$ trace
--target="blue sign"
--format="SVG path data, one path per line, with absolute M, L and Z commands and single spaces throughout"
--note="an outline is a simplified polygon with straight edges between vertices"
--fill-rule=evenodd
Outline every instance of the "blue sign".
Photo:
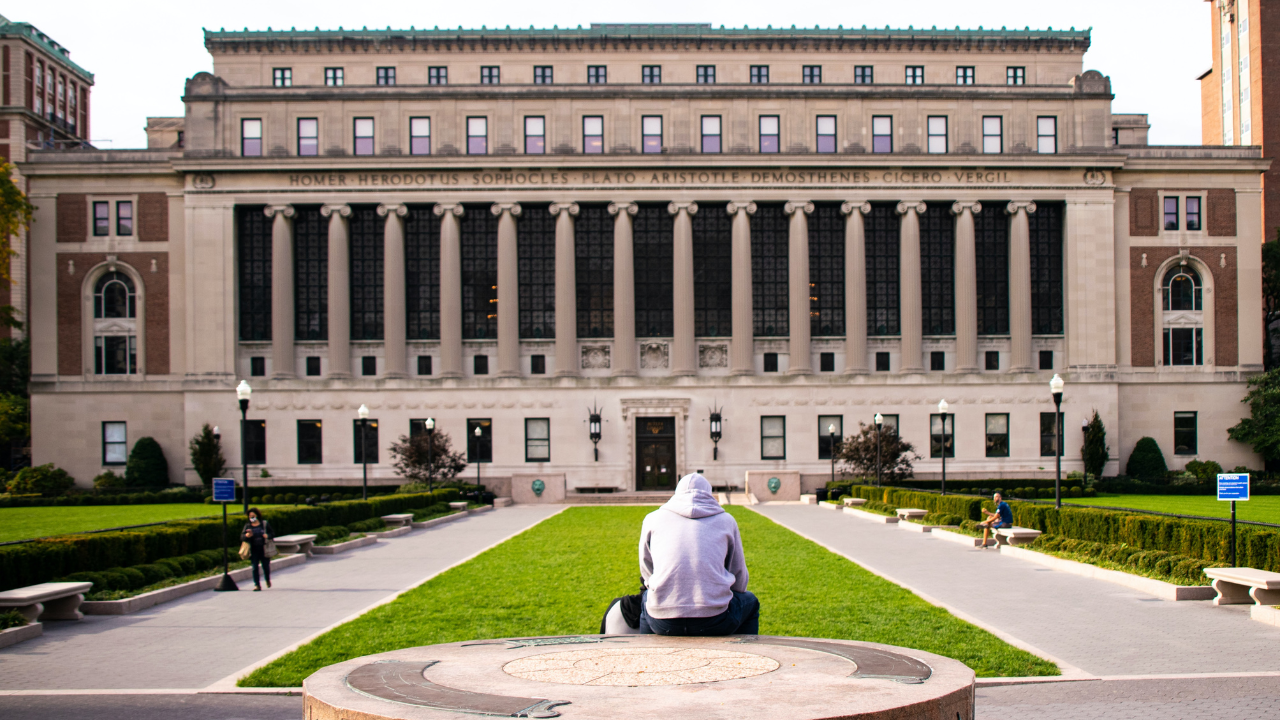
M 213 481 L 213 502 L 236 502 L 236 481 L 231 478 L 215 478 Z
M 1250 493 L 1250 476 L 1246 473 L 1217 474 L 1217 500 L 1222 501 L 1248 501 Z

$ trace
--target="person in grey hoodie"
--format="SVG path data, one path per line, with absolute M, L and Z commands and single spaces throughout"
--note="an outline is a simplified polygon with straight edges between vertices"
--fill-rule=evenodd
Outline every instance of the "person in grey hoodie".
M 701 474 L 690 474 L 680 480 L 671 499 L 643 520 L 639 549 L 641 577 L 646 588 L 642 598 L 639 630 L 641 634 L 688 636 L 717 636 L 737 634 L 759 634 L 759 601 L 747 590 L 748 574 L 738 527 L 734 518 L 723 510 L 712 494 L 710 484 Z

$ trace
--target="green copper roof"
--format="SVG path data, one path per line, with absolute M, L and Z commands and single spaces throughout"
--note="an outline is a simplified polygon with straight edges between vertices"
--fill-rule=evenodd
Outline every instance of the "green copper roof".
M 29 23 L 21 22 L 12 22 L 0 14 L 0 37 L 11 36 L 19 36 L 24 37 L 34 44 L 42 48 L 58 62 L 91 83 L 94 81 L 94 75 L 70 60 L 68 50 Z

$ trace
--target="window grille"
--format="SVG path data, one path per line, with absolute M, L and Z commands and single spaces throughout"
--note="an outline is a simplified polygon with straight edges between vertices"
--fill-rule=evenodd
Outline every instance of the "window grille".
M 272 255 L 272 219 L 265 216 L 263 206 L 241 206 L 237 208 L 239 283 L 239 338 L 243 341 L 271 341 Z
M 899 273 L 899 261 L 900 225 L 894 203 L 873 203 L 871 212 L 865 220 L 865 234 L 867 309 L 867 332 L 869 336 L 894 336 L 900 334 Z
M 789 249 L 789 217 L 785 214 L 783 203 L 761 203 L 752 219 L 751 243 L 752 247 L 753 317 L 753 334 L 758 337 L 785 336 L 789 334 L 788 297 Z
M 524 204 L 522 215 L 518 219 L 517 266 L 519 305 L 518 316 L 519 338 L 555 338 L 555 229 L 557 218 L 550 214 L 547 204 Z
M 674 217 L 669 214 L 665 204 L 640 204 L 637 215 L 633 219 L 633 241 L 635 308 L 635 329 L 637 337 L 670 337 L 673 333 L 673 237 Z
M 950 212 L 951 202 L 931 202 L 920 220 L 920 237 L 922 308 L 922 329 L 924 335 L 955 335 L 954 261 L 955 251 L 954 231 L 955 221 Z
M 1038 203 L 1037 211 L 1029 215 L 1032 285 L 1032 303 L 1033 333 L 1056 335 L 1063 334 L 1063 268 L 1062 225 L 1063 203 Z
M 493 215 L 488 204 L 468 204 L 460 221 L 460 239 L 462 259 L 462 330 L 464 339 L 493 339 L 497 337 L 497 229 L 499 218 Z
M 407 338 L 413 340 L 438 339 L 440 319 L 439 304 L 440 279 L 439 258 L 440 243 L 439 238 L 440 220 L 434 215 L 432 205 L 410 205 L 405 220 L 406 289 L 407 315 Z
M 730 337 L 732 328 L 731 241 L 733 217 L 726 212 L 724 204 L 699 205 L 699 212 L 692 217 L 694 288 L 694 305 L 695 335 L 701 337 Z
M 319 205 L 295 206 L 294 231 L 295 334 L 295 340 L 328 340 L 327 278 L 328 264 L 328 218 L 321 217 Z
M 606 204 L 582 204 L 574 226 L 575 236 L 575 270 L 577 333 L 578 338 L 613 338 L 613 316 L 614 218 L 608 214 Z
M 812 337 L 840 336 L 845 334 L 845 285 L 844 281 L 845 221 L 838 203 L 816 203 L 815 208 L 808 221 L 809 234 L 810 330 Z
M 384 304 L 383 289 L 385 220 L 377 215 L 375 205 L 354 205 L 349 223 L 350 293 L 350 339 L 355 340 L 381 340 L 384 336 Z
M 1006 335 L 1010 333 L 1009 313 L 1009 219 L 1003 209 L 1003 203 L 994 201 L 984 204 L 983 211 L 974 215 L 977 288 L 978 335 Z

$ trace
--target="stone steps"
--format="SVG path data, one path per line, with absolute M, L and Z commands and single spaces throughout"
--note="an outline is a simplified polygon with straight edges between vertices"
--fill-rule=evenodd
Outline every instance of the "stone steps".
M 659 505 L 664 503 L 672 497 L 673 491 L 637 491 L 633 492 L 611 493 L 566 493 L 565 503 L 576 505 L 605 505 L 628 504 L 648 504 Z

